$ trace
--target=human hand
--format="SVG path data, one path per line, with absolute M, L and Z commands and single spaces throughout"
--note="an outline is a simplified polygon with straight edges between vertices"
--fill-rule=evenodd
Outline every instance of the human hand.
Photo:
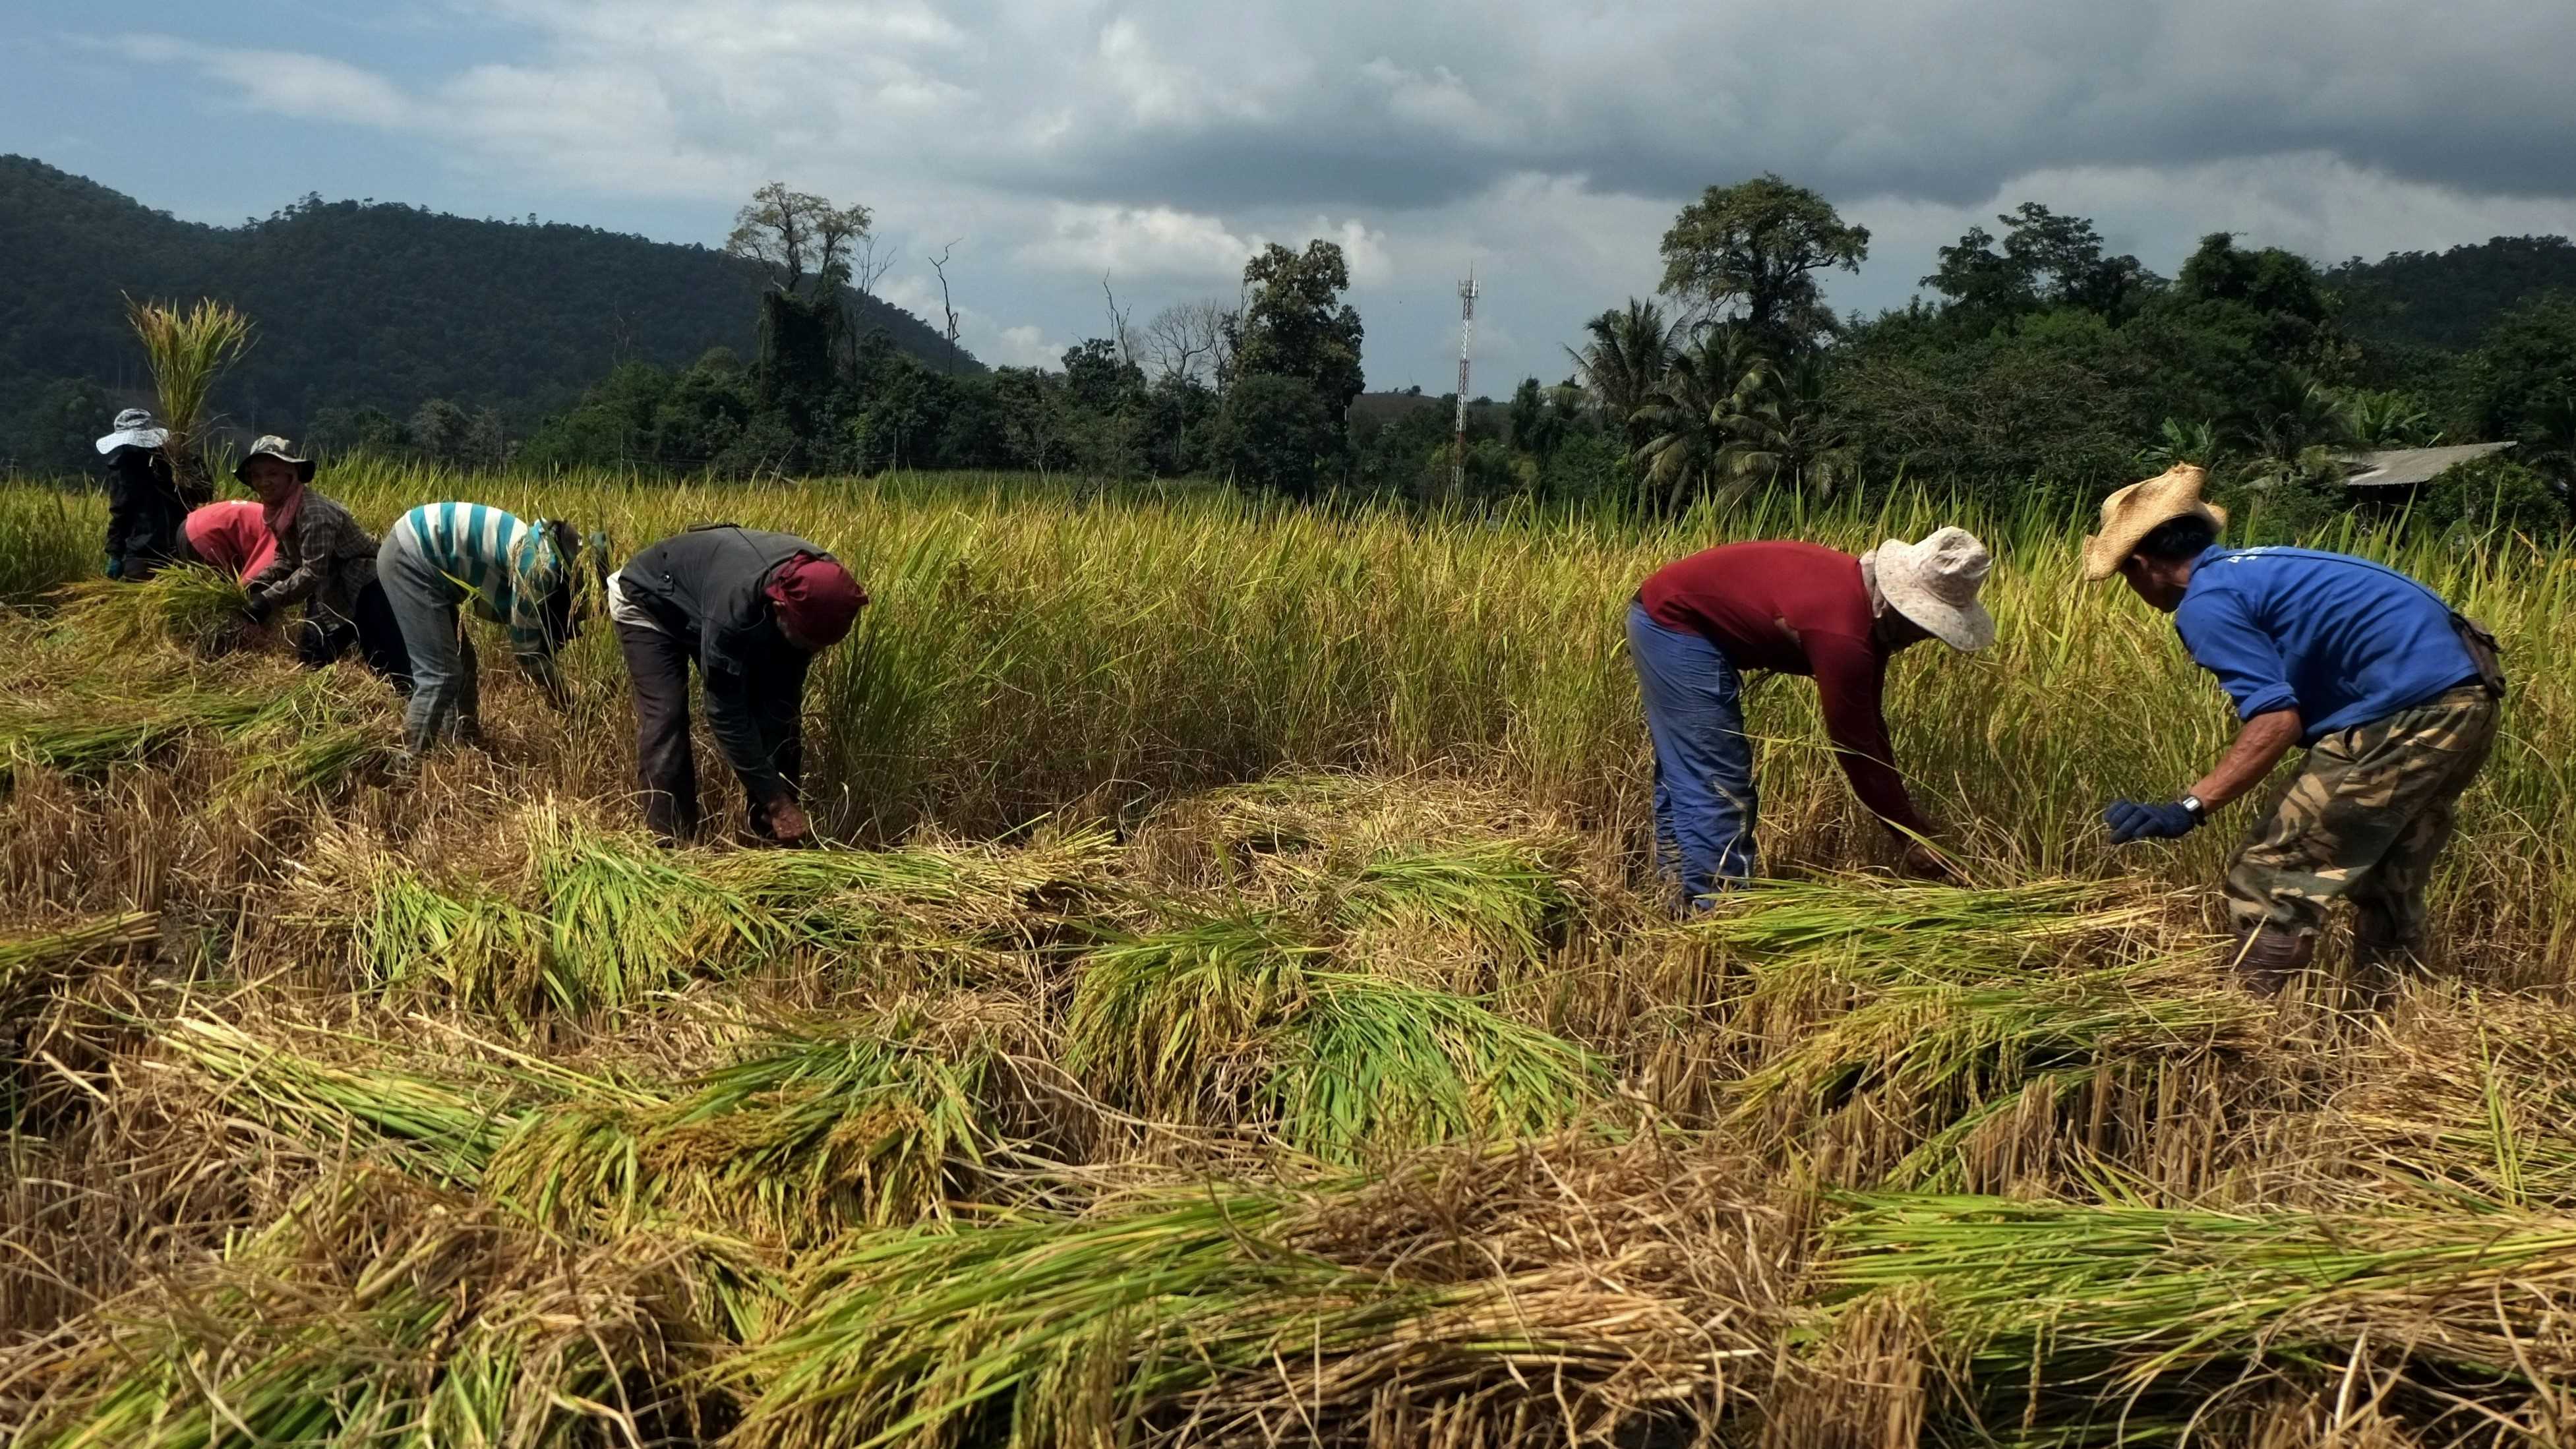
M 766 809 L 766 818 L 771 838 L 780 844 L 791 845 L 806 843 L 811 835 L 810 821 L 797 802 L 792 799 L 783 797 L 769 803 Z
M 2116 845 L 2147 839 L 2177 838 L 2188 834 L 2202 822 L 2202 816 L 2179 801 L 2153 805 L 2120 799 L 2106 807 L 2102 815 L 2111 832 L 2111 842 Z
M 1957 869 L 1947 856 L 1927 843 L 1918 840 L 1908 842 L 1903 852 L 1899 866 L 1900 873 L 1908 879 L 1931 882 L 1954 881 L 1957 877 Z

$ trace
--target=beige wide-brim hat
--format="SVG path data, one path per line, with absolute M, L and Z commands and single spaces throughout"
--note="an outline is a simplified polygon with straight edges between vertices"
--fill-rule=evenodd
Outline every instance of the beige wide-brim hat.
M 2083 546 L 2084 577 L 2091 582 L 2111 578 L 2144 538 L 2162 524 L 2183 517 L 2201 517 L 2223 531 L 2228 516 L 2225 510 L 2200 498 L 2207 477 L 2201 466 L 2179 463 L 2161 475 L 2126 486 L 2105 498 L 2100 511 L 2101 532 L 2086 537 Z
M 1885 603 L 1944 642 L 1964 652 L 1977 652 L 1991 645 L 1996 635 L 1996 623 L 1978 597 L 1992 566 L 1987 546 L 1966 530 L 1953 526 L 1939 529 L 1916 544 L 1888 538 L 1873 554 L 1875 581 Z

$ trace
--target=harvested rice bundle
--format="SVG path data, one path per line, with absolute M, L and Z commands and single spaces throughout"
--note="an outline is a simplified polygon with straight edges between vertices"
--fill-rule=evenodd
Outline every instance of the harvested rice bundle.
M 2209 1122 L 2256 1105 L 2229 1091 L 2231 1081 L 2252 1075 L 2232 1069 L 2265 1042 L 2261 1007 L 2200 963 L 2153 963 L 1970 985 L 1935 980 L 1884 987 L 1838 1017 L 1813 1022 L 1803 1033 L 1776 1029 L 1734 1094 L 1730 1126 L 1829 1164 L 1837 1180 L 1862 1185 L 2008 1184 L 2025 1175 L 2063 1174 L 2094 1153 L 2123 1153 L 2132 1168 L 2158 1167 L 2166 1178 L 2210 1163 L 2146 1161 L 2135 1155 L 2167 1144 L 2156 1123 L 2197 1115 Z
M 448 894 L 388 857 L 380 857 L 363 877 L 362 913 L 352 937 L 366 980 L 400 1000 L 446 999 L 478 1010 L 498 1012 L 517 1027 L 540 1001 L 550 1001 L 560 1009 L 577 1008 L 581 994 L 551 969 L 550 923 L 504 898 L 484 893 Z
M 1371 857 L 1339 889 L 1319 875 L 1316 884 L 1338 896 L 1333 907 L 1339 923 L 1357 937 L 1348 947 L 1356 954 L 1392 946 L 1395 954 L 1452 956 L 1497 967 L 1532 965 L 1545 956 L 1547 936 L 1572 910 L 1572 890 L 1547 859 L 1547 842 L 1526 838 L 1505 838 L 1453 846 L 1384 850 Z
M 124 657 L 175 645 L 195 657 L 209 657 L 251 642 L 256 632 L 247 619 L 248 596 L 237 577 L 202 565 L 187 564 L 165 567 L 142 581 L 91 580 L 67 586 L 54 621 L 60 633 L 77 636 L 83 648 L 98 651 L 96 657 Z
M 199 733 L 235 734 L 260 721 L 275 704 L 271 696 L 218 689 L 183 677 L 156 681 L 147 695 L 128 694 L 119 689 L 89 688 L 0 707 L 0 761 L 41 765 L 81 779 L 96 780 L 118 766 L 144 763 Z
M 819 944 L 840 941 L 861 947 L 901 934 L 939 933 L 1016 944 L 1070 907 L 1085 904 L 1107 886 L 1106 866 L 1114 858 L 1115 838 L 1101 830 L 1080 831 L 1025 849 L 921 846 L 887 852 L 838 849 L 718 853 L 690 859 L 710 879 L 737 890 L 780 918 L 797 935 Z
M 1307 970 L 1319 965 L 1326 952 L 1303 939 L 1302 925 L 1274 915 L 1213 916 L 1097 948 L 1085 960 L 1066 1025 L 1064 1067 L 1090 1092 L 1116 1105 L 1175 1123 L 1204 1124 L 1241 1120 L 1266 1071 L 1261 1057 L 1267 1040 L 1305 999 Z
M 473 1191 L 544 1227 L 588 1235 L 672 1224 L 786 1246 L 824 1240 L 850 1226 L 941 1218 L 991 1186 L 990 1167 L 1026 1163 L 1075 1145 L 1084 1127 L 1056 1094 L 1041 1092 L 992 1047 L 946 1055 L 914 1042 L 918 1022 L 819 1023 L 750 1044 L 732 1064 L 681 1083 L 632 1083 L 541 1064 L 434 1074 L 379 1065 L 349 1066 L 270 1046 L 216 1022 L 183 1021 L 164 1038 L 171 1050 L 206 1073 L 231 1106 L 319 1152 L 371 1141 L 377 1158 L 434 1186 Z
M 72 1087 L 74 1071 L 88 1071 L 102 1063 L 124 1036 L 120 1008 L 127 1004 L 123 981 L 100 973 L 105 961 L 157 942 L 160 921 L 150 912 L 128 912 L 37 935 L 0 937 L 0 1129 L 18 1130 L 49 1114 L 48 1093 L 59 1089 L 64 1100 L 86 1106 L 85 1095 L 96 1087 Z
M 1792 979 L 1792 967 L 1859 984 L 1923 981 L 1973 981 L 2064 960 L 2094 966 L 2170 953 L 2174 902 L 2164 895 L 2141 897 L 2116 881 L 2057 879 L 1977 889 L 1895 882 L 1867 876 L 1832 876 L 1814 879 L 1757 880 L 1725 895 L 1714 909 L 1680 928 L 1754 964 L 1771 986 Z
M 536 884 L 552 933 L 548 986 L 559 1008 L 574 1013 L 597 1007 L 613 1011 L 697 974 L 729 972 L 780 949 L 786 939 L 783 925 L 751 892 L 695 871 L 637 837 L 604 833 L 584 827 L 550 806 L 534 812 L 528 828 Z
M 2576 1218 L 2506 1211 L 2396 1210 L 2327 1215 L 2258 1209 L 2237 1213 L 1970 1197 L 1857 1199 L 1854 1213 L 1829 1224 L 1816 1282 L 1849 1302 L 1885 1288 L 1923 1293 L 1988 1422 L 2135 1424 L 2197 1413 L 2214 1392 L 2273 1368 L 2309 1378 L 2350 1374 L 2372 1347 L 2440 1389 L 2450 1412 L 2463 1402 L 2508 1415 L 2576 1374 Z
M 1066 1031 L 1066 1070 L 1104 1100 L 1178 1124 L 1261 1127 L 1295 1150 L 1346 1163 L 1399 1148 L 1457 1138 L 1509 1138 L 1564 1125 L 1607 1090 L 1603 1064 L 1569 1043 L 1503 1017 L 1483 1001 L 1380 977 L 1326 969 L 1327 951 L 1300 939 L 1306 925 L 1283 917 L 1212 917 L 1094 951 L 1078 981 Z
M 1478 1000 L 1392 981 L 1343 973 L 1312 973 L 1309 997 L 1274 1049 L 1274 1065 L 1262 1091 L 1264 1108 L 1288 1146 L 1329 1161 L 1349 1163 L 1389 1151 L 1453 1141 L 1508 1141 L 1551 1132 L 1572 1122 L 1608 1095 L 1606 1064 L 1565 1040 L 1505 1018 Z
M 565 1244 L 471 1208 L 365 1180 L 323 1188 L 291 1213 L 214 1261 L 187 1268 L 67 1326 L 17 1371 L 10 1391 L 35 1399 L 20 1444 L 58 1449 L 232 1444 L 561 1446 L 698 1437 L 730 1416 L 684 1387 L 721 1339 L 727 1308 L 700 1285 L 720 1247 L 701 1241 L 633 1236 L 588 1249 Z
M 1276 906 L 1310 889 L 1317 870 L 1347 878 L 1376 856 L 1476 846 L 1499 837 L 1537 843 L 1545 859 L 1558 859 L 1572 847 L 1563 836 L 1543 830 L 1526 803 L 1490 788 L 1452 780 L 1326 775 L 1287 777 L 1198 794 L 1163 808 L 1138 831 L 1132 850 L 1138 875 L 1154 887 L 1184 892 L 1218 888 Z
M 95 958 L 100 954 L 146 945 L 158 938 L 158 919 L 150 912 L 129 912 L 85 922 L 58 931 L 0 937 L 0 1022 L 20 1015 L 36 992 L 43 989 L 54 973 Z
M 1518 1425 L 1522 1442 L 1622 1442 L 1659 1426 L 1685 1439 L 1746 1408 L 1773 1364 L 1788 1244 L 1787 1219 L 1732 1186 L 1704 1160 L 1682 1161 L 1648 1146 L 1559 1143 L 1537 1151 L 1438 1154 L 1389 1176 L 1305 1190 L 1207 1183 L 1138 1188 L 1077 1216 L 1011 1213 L 945 1230 L 867 1234 L 808 1268 L 776 1328 L 720 1372 L 752 1396 L 742 1435 L 760 1447 L 923 1442 L 1111 1443 L 1158 1439 L 1198 1443 L 1411 1442 L 1437 1424 L 1461 1443 L 1504 1443 L 1494 1432 Z

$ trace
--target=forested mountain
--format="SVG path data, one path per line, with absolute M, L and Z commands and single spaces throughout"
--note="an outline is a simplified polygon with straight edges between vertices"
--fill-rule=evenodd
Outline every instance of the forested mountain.
M 235 423 L 263 431 L 299 431 L 320 409 L 374 407 L 401 417 L 431 397 L 495 411 L 518 425 L 565 407 L 612 367 L 629 361 L 683 368 L 714 346 L 755 353 L 760 271 L 720 252 L 570 225 L 475 220 L 394 204 L 305 199 L 265 219 L 225 228 L 180 221 L 109 189 L 24 156 L 0 156 L 0 428 L 0 461 L 59 452 L 72 379 L 140 397 L 148 385 L 120 296 L 229 300 L 256 320 L 259 339 L 216 400 Z M 922 320 L 881 300 L 850 296 L 856 334 L 881 330 L 899 351 L 946 360 L 949 344 Z
M 2344 295 L 2347 325 L 2360 336 L 2380 341 L 2457 350 L 2477 344 L 2497 320 L 2520 305 L 2552 291 L 2576 294 L 2576 244 L 2562 236 L 2519 236 L 2454 247 L 2440 253 L 2420 251 L 2393 253 L 2374 263 L 2354 258 L 2330 270 L 2328 278 Z

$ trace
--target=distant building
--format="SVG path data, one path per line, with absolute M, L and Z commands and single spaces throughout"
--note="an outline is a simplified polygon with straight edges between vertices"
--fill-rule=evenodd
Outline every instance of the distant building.
M 2340 457 L 2347 471 L 2344 486 L 2382 497 L 2393 497 L 2397 491 L 2422 485 L 2453 467 L 2516 446 L 2510 441 L 2350 453 Z

